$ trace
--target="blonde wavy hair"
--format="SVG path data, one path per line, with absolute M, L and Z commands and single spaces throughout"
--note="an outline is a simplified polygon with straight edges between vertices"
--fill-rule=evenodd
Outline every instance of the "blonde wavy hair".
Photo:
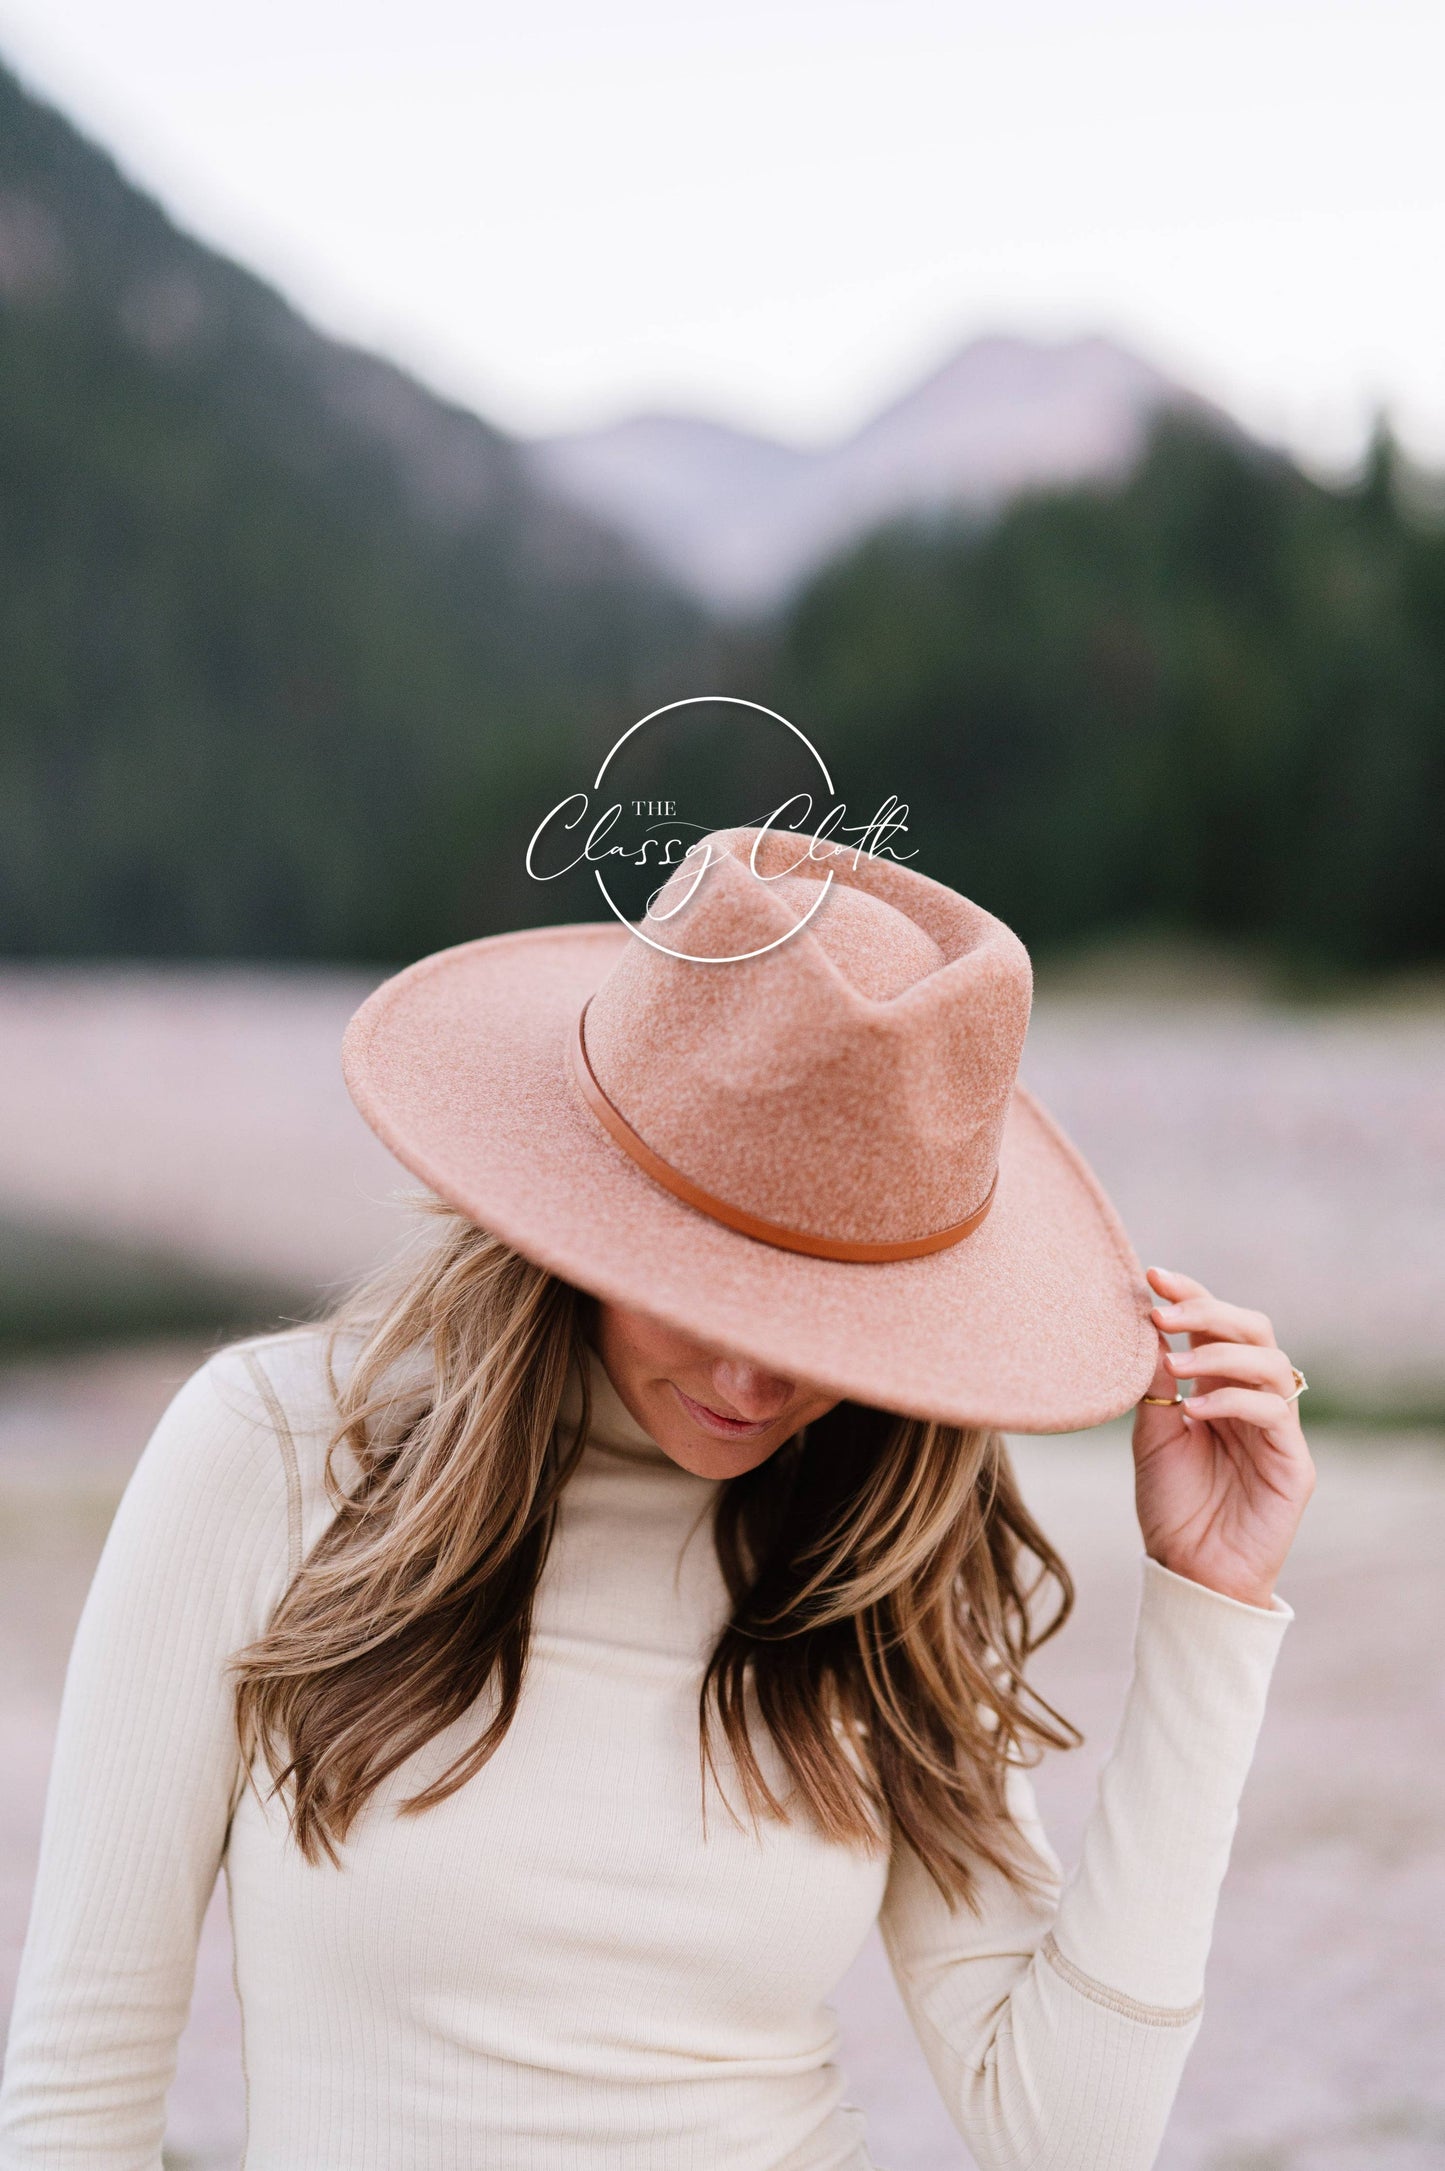
M 423 1203 L 442 1223 L 427 1246 L 361 1286 L 324 1321 L 337 1415 L 324 1470 L 334 1516 L 290 1583 L 262 1636 L 231 1658 L 237 1729 L 248 1772 L 259 1755 L 278 1793 L 289 1787 L 291 1832 L 308 1862 L 337 1851 L 366 1799 L 392 1771 L 490 1692 L 474 1742 L 429 1786 L 401 1802 L 398 1813 L 418 1815 L 472 1779 L 508 1733 L 525 1678 L 533 1605 L 564 1488 L 590 1421 L 585 1354 L 595 1301 L 437 1201 Z M 732 1609 L 704 1672 L 699 1695 L 700 1785 L 721 1784 L 716 1749 L 725 1741 L 753 1818 L 809 1817 L 828 1839 L 868 1850 L 905 1838 L 947 1896 L 971 1902 L 983 1863 L 1023 1886 L 1037 1875 L 1005 1804 L 1006 1765 L 1082 1739 L 1024 1680 L 1028 1658 L 1069 1616 L 1074 1590 L 1066 1567 L 1025 1508 L 1000 1433 L 928 1422 L 844 1401 L 717 1493 L 713 1534 Z M 580 1365 L 584 1413 L 575 1435 L 556 1422 L 572 1365 Z M 791 1785 L 783 1797 L 769 1784 L 757 1753 L 757 1727 L 770 1734 Z M 361 1471 L 348 1490 L 334 1465 L 345 1442 Z M 356 1345 L 339 1382 L 334 1361 L 342 1339 Z M 1046 1585 L 1054 1596 L 1047 1620 L 1035 1617 Z

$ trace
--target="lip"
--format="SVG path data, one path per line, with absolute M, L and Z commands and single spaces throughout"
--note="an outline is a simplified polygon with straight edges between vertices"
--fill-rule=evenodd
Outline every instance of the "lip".
M 778 1422 L 776 1418 L 760 1421 L 737 1420 L 712 1410 L 684 1393 L 674 1382 L 669 1382 L 689 1417 L 702 1428 L 720 1437 L 735 1439 L 749 1438 L 770 1430 Z

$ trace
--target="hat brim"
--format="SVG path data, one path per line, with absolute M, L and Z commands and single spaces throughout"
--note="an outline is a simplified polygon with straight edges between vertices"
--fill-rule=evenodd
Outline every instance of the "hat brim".
M 958 1244 L 913 1260 L 858 1265 L 789 1252 L 730 1229 L 664 1191 L 617 1146 L 582 1100 L 571 1072 L 571 1042 L 580 1008 L 634 937 L 618 922 L 540 928 L 478 940 L 424 958 L 379 986 L 354 1016 L 343 1039 L 343 1075 L 360 1112 L 401 1163 L 444 1200 L 536 1262 L 599 1297 L 648 1312 L 726 1351 L 865 1404 L 945 1422 L 1036 1434 L 1081 1429 L 1122 1415 L 1146 1393 L 1158 1360 L 1153 1295 L 1118 1217 L 1084 1160 L 1030 1093 L 1016 1086 L 1006 1125 L 995 1202 L 982 1224 Z

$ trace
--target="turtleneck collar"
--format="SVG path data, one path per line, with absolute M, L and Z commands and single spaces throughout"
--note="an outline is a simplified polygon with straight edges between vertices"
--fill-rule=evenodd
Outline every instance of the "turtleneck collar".
M 618 1394 L 597 1351 L 588 1344 L 585 1357 L 591 1400 L 591 1420 L 587 1442 L 644 1459 L 670 1462 L 664 1451 L 634 1418 Z M 567 1379 L 559 1409 L 558 1424 L 574 1432 L 581 1418 L 581 1386 L 575 1364 Z

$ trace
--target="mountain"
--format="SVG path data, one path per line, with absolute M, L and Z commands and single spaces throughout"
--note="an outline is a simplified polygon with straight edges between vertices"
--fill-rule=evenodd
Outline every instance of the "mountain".
M 10 953 L 383 957 L 544 914 L 551 901 L 524 878 L 516 827 L 552 802 L 539 795 L 643 708 L 699 631 L 699 612 L 610 528 L 539 487 L 516 443 L 381 360 L 321 335 L 264 282 L 186 235 L 95 146 L 0 68 L 0 943 Z
M 595 774 L 601 751 L 646 710 L 705 688 L 763 703 L 818 737 L 852 821 L 901 800 L 921 866 L 996 911 L 1041 952 L 1127 933 L 1206 935 L 1313 973 L 1438 963 L 1445 954 L 1445 538 L 1434 481 L 1414 475 L 1383 428 L 1360 482 L 1325 487 L 1108 341 L 981 340 L 841 445 L 811 452 L 680 418 L 645 420 L 563 446 L 522 446 L 375 358 L 321 336 L 264 283 L 188 237 L 59 116 L 0 72 L 0 951 L 21 956 L 398 960 L 474 936 L 599 909 L 585 875 L 539 887 L 523 859 L 541 816 Z M 692 709 L 648 743 L 684 816 L 713 826 L 787 797 L 785 735 L 745 741 L 728 714 L 703 731 Z M 585 507 L 562 488 L 568 461 L 591 476 Z M 697 593 L 753 613 L 721 624 Z
M 1187 410 L 1230 428 L 1225 418 L 1132 351 L 1100 336 L 1052 343 L 992 335 L 973 340 L 912 390 L 837 444 L 807 450 L 685 415 L 644 415 L 598 429 L 535 441 L 528 450 L 532 470 L 565 501 L 619 527 L 664 570 L 710 604 L 732 612 L 771 608 L 788 597 L 808 575 L 869 531 L 900 516 L 992 510 L 1027 488 L 1123 478 L 1141 452 L 1150 423 L 1163 411 Z

